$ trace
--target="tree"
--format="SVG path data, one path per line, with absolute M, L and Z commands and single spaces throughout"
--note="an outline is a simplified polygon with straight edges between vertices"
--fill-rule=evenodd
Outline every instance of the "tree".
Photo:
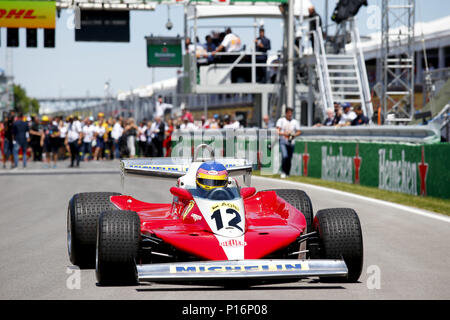
M 16 112 L 23 112 L 24 114 L 33 113 L 37 114 L 39 111 L 40 106 L 38 101 L 36 99 L 28 97 L 26 93 L 26 90 L 19 85 L 14 85 L 14 108 Z

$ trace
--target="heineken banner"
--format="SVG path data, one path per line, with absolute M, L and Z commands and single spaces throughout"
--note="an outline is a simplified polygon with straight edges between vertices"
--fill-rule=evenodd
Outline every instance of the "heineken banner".
M 450 198 L 450 144 L 446 143 L 427 144 L 423 145 L 374 143 L 362 142 L 333 142 L 296 140 L 290 175 L 307 176 L 327 180 L 376 187 L 380 189 L 416 195 Z M 279 173 L 281 164 L 281 155 L 279 149 L 278 136 L 269 131 L 249 129 L 219 130 L 196 131 L 188 133 L 176 131 L 172 138 L 173 147 L 172 156 L 191 156 L 195 147 L 202 143 L 208 144 L 214 149 L 216 157 L 227 157 L 246 158 L 254 164 L 254 169 L 260 169 L 262 175 L 269 175 Z
M 335 142 L 296 141 L 292 165 L 291 175 L 299 175 L 320 178 L 326 180 L 358 184 L 375 187 L 386 190 L 405 193 L 413 195 L 426 195 L 443 198 L 450 198 L 450 172 L 449 168 L 450 150 L 450 144 L 411 145 L 401 144 L 360 143 Z

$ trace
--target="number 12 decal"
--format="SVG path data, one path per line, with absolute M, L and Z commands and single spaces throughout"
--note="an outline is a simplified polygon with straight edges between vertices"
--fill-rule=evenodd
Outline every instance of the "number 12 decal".
M 241 221 L 241 218 L 239 214 L 236 210 L 231 208 L 227 208 L 226 211 L 227 214 L 234 214 L 234 218 L 232 219 L 228 222 L 228 226 L 234 227 L 243 232 L 242 228 L 238 225 Z M 216 222 L 217 230 L 219 230 L 223 228 L 223 223 L 220 209 L 216 209 L 213 213 L 211 217 Z

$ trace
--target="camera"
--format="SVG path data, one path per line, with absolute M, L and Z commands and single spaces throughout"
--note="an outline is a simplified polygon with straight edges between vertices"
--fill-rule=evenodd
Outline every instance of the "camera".
M 173 23 L 169 20 L 168 22 L 167 20 L 166 27 L 169 31 L 170 30 L 173 28 Z

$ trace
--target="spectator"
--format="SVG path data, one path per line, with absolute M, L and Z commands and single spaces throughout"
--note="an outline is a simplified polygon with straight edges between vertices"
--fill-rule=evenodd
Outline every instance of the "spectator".
M 184 115 L 182 118 L 182 124 L 180 126 L 180 130 L 195 130 L 198 128 L 195 125 L 190 119 L 188 115 Z
M 192 114 L 186 109 L 185 103 L 182 103 L 180 107 L 181 109 L 182 115 L 181 113 L 181 118 L 187 117 L 188 121 L 190 122 L 194 122 L 194 118 Z
M 139 152 L 139 156 L 145 156 L 146 152 L 147 138 L 146 133 L 147 129 L 146 122 L 145 120 L 143 121 L 141 121 L 138 128 L 138 140 Z
M 113 158 L 114 160 L 113 149 L 113 143 L 111 135 L 112 129 L 114 124 L 114 120 L 110 117 L 105 123 L 105 126 L 106 132 L 104 136 L 105 147 L 104 150 L 104 158 L 112 160 Z
M 23 114 L 21 111 L 18 115 L 18 119 L 13 123 L 13 139 L 15 140 L 14 149 L 15 147 L 14 154 L 14 167 L 18 167 L 18 153 L 20 148 L 22 148 L 23 158 L 23 166 L 25 169 L 27 162 L 27 144 L 29 136 L 29 127 L 27 122 L 23 121 Z
M 274 124 L 270 119 L 268 115 L 266 115 L 263 117 L 263 121 L 262 128 L 265 129 L 269 129 L 274 128 Z
M 146 151 L 145 156 L 148 157 L 153 157 L 153 152 L 152 135 L 151 131 L 152 125 L 152 121 L 148 121 L 146 127 L 147 127 L 146 134 L 146 139 L 147 137 L 146 144 Z
M 166 128 L 165 124 L 162 120 L 161 117 L 157 117 L 153 123 L 151 129 L 152 140 L 153 150 L 153 156 L 159 157 L 163 157 L 163 144 Z
M 95 129 L 92 123 L 92 118 L 90 117 L 85 119 L 85 124 L 82 129 L 83 143 L 82 152 L 84 161 L 89 161 L 91 156 L 92 156 L 92 142 L 94 138 L 94 133 Z M 86 159 L 86 154 L 88 155 Z
M 334 125 L 335 117 L 335 113 L 333 108 L 329 108 L 326 110 L 327 114 L 327 118 L 322 122 L 324 123 L 318 123 L 313 127 L 326 126 L 332 126 Z
M 119 141 L 121 137 L 123 132 L 122 121 L 123 121 L 121 116 L 117 117 L 115 122 L 112 128 L 111 135 L 112 141 L 113 139 L 114 151 L 114 157 L 118 159 L 120 158 L 120 150 Z
M 354 110 L 357 116 L 356 117 L 351 123 L 352 126 L 366 125 L 369 124 L 369 118 L 364 115 L 361 105 L 359 105 L 355 107 Z
M 133 159 L 136 155 L 135 142 L 136 144 L 136 138 L 138 131 L 138 127 L 137 127 L 133 118 L 129 118 L 123 132 L 124 136 L 126 136 L 126 144 L 128 149 L 129 157 Z
M 259 63 L 264 63 L 264 65 L 267 61 L 267 52 L 271 49 L 271 45 L 270 40 L 266 37 L 265 36 L 265 31 L 263 27 L 260 27 L 259 32 L 259 37 L 255 40 L 256 52 L 262 53 L 264 53 L 260 55 L 256 55 L 256 62 Z M 266 67 L 258 67 L 256 71 L 257 75 L 257 82 L 264 83 L 266 82 Z
M 242 47 L 241 46 L 241 40 L 238 36 L 233 33 L 232 32 L 231 28 L 227 28 L 225 32 L 226 35 L 221 43 L 212 54 L 215 55 L 219 52 L 223 51 L 228 52 L 237 52 L 241 51 Z M 222 57 L 221 61 L 231 63 L 238 57 L 236 56 L 229 56 L 227 57 Z
M 80 159 L 80 149 L 82 145 L 82 129 L 81 124 L 77 116 L 69 116 L 68 119 L 67 137 L 65 142 L 69 147 L 71 158 L 71 163 L 69 167 L 74 167 L 74 163 L 76 163 L 76 167 L 79 167 Z
M 294 138 L 301 134 L 299 123 L 296 119 L 293 119 L 293 108 L 286 108 L 285 116 L 279 119 L 276 124 L 276 128 L 280 137 L 280 147 L 282 155 L 282 169 L 281 178 L 286 178 L 290 173 L 292 157 L 294 149 Z
M 11 169 L 15 169 L 13 157 L 14 153 L 14 144 L 13 131 L 14 117 L 12 113 L 10 113 L 6 118 L 3 124 L 4 128 L 4 146 L 3 153 L 4 151 L 3 163 L 3 167 L 5 170 L 7 160 L 11 158 Z
M 104 113 L 100 112 L 99 114 L 98 112 L 98 120 L 95 125 L 94 128 L 95 146 L 96 146 L 94 154 L 94 159 L 98 161 L 98 160 L 103 159 L 103 152 L 105 145 L 105 136 L 107 124 L 104 119 Z
M 210 120 L 210 124 L 209 125 L 210 129 L 219 129 L 219 116 L 218 114 L 214 114 L 213 118 Z
M 172 109 L 173 106 L 170 104 L 165 103 L 162 96 L 160 94 L 156 103 L 155 110 L 155 112 L 153 116 L 155 118 L 159 116 L 160 117 L 164 117 L 164 116 L 166 109 Z
M 227 115 L 224 117 L 225 125 L 222 127 L 225 129 L 236 129 L 240 128 L 240 124 L 239 121 L 235 120 L 235 116 L 231 116 Z
M 351 106 L 350 103 L 343 103 L 342 106 L 343 112 L 339 121 L 338 126 L 346 126 L 351 125 L 351 123 L 356 117 L 357 116 L 356 113 L 351 110 Z
M 165 147 L 165 155 L 166 157 L 170 157 L 171 153 L 171 146 L 172 148 L 171 141 L 171 136 L 174 130 L 174 126 L 173 121 L 172 119 L 169 119 L 167 124 L 167 128 L 165 134 L 165 138 L 163 144 L 164 149 Z
M 58 126 L 50 117 L 43 116 L 42 120 L 43 124 L 43 135 L 41 138 L 41 145 L 45 154 L 45 160 L 46 164 L 44 164 L 44 168 L 49 168 L 51 164 L 51 160 L 53 157 L 53 168 L 56 168 L 59 146 L 60 148 L 60 143 L 59 138 L 60 134 Z
M 309 30 L 311 31 L 315 31 L 322 26 L 322 23 L 320 15 L 319 16 L 315 10 L 315 7 L 311 5 L 308 9 L 309 13 L 309 14 L 308 18 L 311 19 L 309 25 Z M 313 51 L 314 49 L 314 35 L 310 35 L 311 47 L 312 45 Z M 318 21 L 318 25 L 317 23 Z
M 70 152 L 70 149 L 68 144 L 66 140 L 68 128 L 68 123 L 67 125 L 68 117 L 64 122 L 63 117 L 59 116 L 60 117 L 57 117 L 58 128 L 60 133 L 59 139 L 59 148 L 58 152 L 62 152 L 62 157 L 65 158 L 66 152 Z
M 40 146 L 40 142 L 42 134 L 42 127 L 40 123 L 40 120 L 38 116 L 33 116 L 31 126 L 29 131 L 30 137 L 30 144 L 32 149 L 33 157 L 33 161 L 42 161 L 42 147 Z
M 215 44 L 213 43 L 212 38 L 209 34 L 205 38 L 206 42 L 204 45 L 204 47 L 208 54 L 214 52 L 216 49 L 217 48 Z M 207 55 L 208 63 L 213 63 L 214 61 L 214 56 L 211 54 L 209 54 Z

